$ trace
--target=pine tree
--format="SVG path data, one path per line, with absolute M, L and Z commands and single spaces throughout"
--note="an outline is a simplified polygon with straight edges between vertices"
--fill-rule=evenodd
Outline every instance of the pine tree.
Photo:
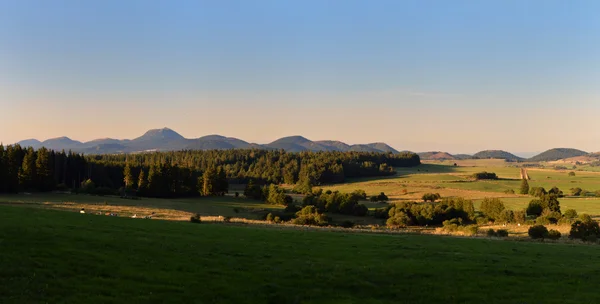
M 1 143 L 0 146 L 0 193 L 4 193 L 8 192 L 8 168 L 7 153 L 4 148 L 4 147 Z
M 138 177 L 138 182 L 137 187 L 138 185 L 138 190 L 142 192 L 146 190 L 147 186 L 147 181 L 144 169 L 142 168 Z
M 126 164 L 123 171 L 124 180 L 125 188 L 133 188 L 134 184 L 134 179 L 133 175 L 131 171 L 131 166 L 130 168 L 129 163 L 126 163 Z
M 527 180 L 526 179 L 522 179 L 521 185 L 520 188 L 520 194 L 528 194 L 529 192 L 529 188 L 530 188 Z
M 40 191 L 51 191 L 54 187 L 54 182 L 52 174 L 50 167 L 50 155 L 48 150 L 44 146 L 37 151 L 37 157 L 35 162 L 36 182 L 36 188 Z
M 36 178 L 36 154 L 33 148 L 29 147 L 25 156 L 22 163 L 21 169 L 19 173 L 19 182 L 22 189 L 27 191 L 34 190 L 35 186 Z
M 215 190 L 216 193 L 220 195 L 226 195 L 224 194 L 228 192 L 228 186 L 229 186 L 226 174 L 224 169 L 220 166 L 217 170 L 216 182 L 217 186 Z
M 201 194 L 204 196 L 210 196 L 215 194 L 218 186 L 217 185 L 217 173 L 215 169 L 213 168 L 209 168 L 203 173 L 202 178 L 202 183 Z

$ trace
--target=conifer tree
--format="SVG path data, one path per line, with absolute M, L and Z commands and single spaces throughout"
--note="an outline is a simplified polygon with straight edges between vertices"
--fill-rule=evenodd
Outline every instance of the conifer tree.
M 54 182 L 52 174 L 50 167 L 50 153 L 44 146 L 37 151 L 37 156 L 35 162 L 36 186 L 37 190 L 42 191 L 51 191 L 54 187 Z
M 133 188 L 134 184 L 134 179 L 129 163 L 126 163 L 126 164 L 123 171 L 124 180 L 125 188 Z
M 34 190 L 36 178 L 36 154 L 33 148 L 29 147 L 24 157 L 19 174 L 19 182 L 22 189 L 27 191 Z
M 138 184 L 137 184 L 139 192 L 143 192 L 146 190 L 147 186 L 147 181 L 144 169 L 142 168 L 138 177 Z
M 527 180 L 526 179 L 522 179 L 522 180 L 519 193 L 522 194 L 528 194 L 529 192 L 529 185 Z

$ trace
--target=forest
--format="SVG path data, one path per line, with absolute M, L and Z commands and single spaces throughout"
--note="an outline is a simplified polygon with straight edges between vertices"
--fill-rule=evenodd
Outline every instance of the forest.
M 246 184 L 250 181 L 260 185 L 277 184 L 293 184 L 309 189 L 313 186 L 343 182 L 349 178 L 395 175 L 394 167 L 412 167 L 420 164 L 419 156 L 413 153 L 388 154 L 382 153 L 350 152 L 308 152 L 292 153 L 279 150 L 262 150 L 252 149 L 199 151 L 194 149 L 174 152 L 156 152 L 129 154 L 85 155 L 69 152 L 60 152 L 41 148 L 36 150 L 15 145 L 0 146 L 0 192 L 6 193 L 27 192 L 40 192 L 58 190 L 95 191 L 99 194 L 123 191 L 149 197 L 174 197 L 208 195 L 217 195 L 227 192 L 228 184 Z

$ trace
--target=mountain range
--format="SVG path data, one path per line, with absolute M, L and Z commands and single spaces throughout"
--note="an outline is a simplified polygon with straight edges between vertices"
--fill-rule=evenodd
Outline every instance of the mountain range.
M 70 150 L 76 152 L 89 154 L 128 153 L 148 151 L 200 150 L 253 149 L 281 149 L 291 152 L 314 151 L 350 151 L 392 153 L 400 152 L 386 144 L 381 142 L 366 144 L 349 145 L 340 141 L 327 140 L 319 141 L 312 141 L 301 136 L 293 136 L 281 138 L 269 144 L 262 144 L 251 143 L 235 138 L 218 135 L 210 135 L 193 139 L 188 139 L 168 128 L 150 130 L 141 136 L 131 140 L 127 139 L 123 140 L 108 138 L 98 139 L 86 142 L 81 142 L 65 137 L 52 138 L 44 141 L 29 139 L 18 142 L 21 146 L 37 148 L 44 147 L 54 150 Z
M 523 158 L 502 150 L 486 150 L 478 152 L 472 155 L 460 154 L 453 155 L 446 152 L 435 151 L 416 153 L 420 156 L 421 160 L 449 160 L 472 159 L 503 159 L 509 161 L 528 161 L 532 162 L 549 161 L 553 161 L 582 156 L 594 156 L 599 154 L 597 153 L 592 153 L 570 148 L 553 148 L 533 156 L 530 158 Z

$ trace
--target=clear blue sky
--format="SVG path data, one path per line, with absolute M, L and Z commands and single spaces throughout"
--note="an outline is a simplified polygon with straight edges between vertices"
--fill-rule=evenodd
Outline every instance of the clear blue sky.
M 282 136 L 301 134 L 311 139 L 337 139 L 351 143 L 384 141 L 399 149 L 471 152 L 486 149 L 503 149 L 516 152 L 543 150 L 558 146 L 600 151 L 600 120 L 595 119 L 600 110 L 600 1 L 422 1 L 323 1 L 48 1 L 6 0 L 0 3 L 0 140 L 9 143 L 26 138 L 45 139 L 64 135 L 83 141 L 99 137 L 134 138 L 150 128 L 169 126 L 188 138 L 216 133 L 264 143 Z

